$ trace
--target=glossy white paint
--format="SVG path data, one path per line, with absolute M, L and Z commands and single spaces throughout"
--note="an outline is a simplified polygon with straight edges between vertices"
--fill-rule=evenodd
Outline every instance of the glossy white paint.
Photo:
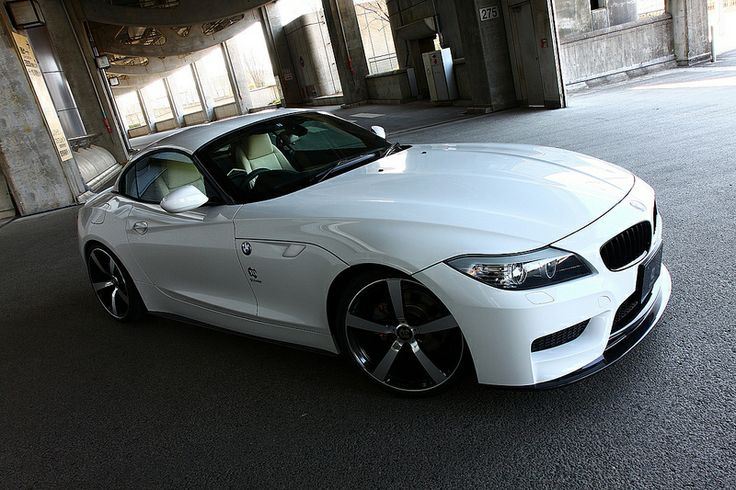
M 413 273 L 454 256 L 468 254 L 508 254 L 537 249 L 575 232 L 614 207 L 631 189 L 635 179 L 629 172 L 605 162 L 563 150 L 516 145 L 418 145 L 407 150 L 327 180 L 319 184 L 279 198 L 247 205 L 240 210 L 235 223 L 237 238 L 258 237 L 271 240 L 305 241 L 319 245 L 351 264 L 366 262 L 385 263 L 408 273 Z
M 88 202 L 79 215 L 80 247 L 93 240 L 110 247 L 131 274 L 149 310 L 173 314 L 248 334 L 338 352 L 328 324 L 327 293 L 337 275 L 358 264 L 380 264 L 412 275 L 441 299 L 459 323 L 469 346 L 480 382 L 513 386 L 537 384 L 564 376 L 602 356 L 617 308 L 636 289 L 636 266 L 612 273 L 602 263 L 599 250 L 604 242 L 635 223 L 652 220 L 654 190 L 625 170 L 593 158 L 557 149 L 517 145 L 419 145 L 280 198 L 239 206 L 207 206 L 171 215 L 155 204 L 141 204 L 107 191 Z M 500 291 L 453 270 L 442 261 L 464 254 L 514 254 L 551 245 L 580 254 L 594 269 L 593 275 L 534 291 Z M 585 332 L 578 339 L 558 347 L 533 353 L 530 348 L 534 339 L 592 318 Z M 171 145 L 190 151 L 243 123 L 198 129 L 188 140 L 186 130 L 155 146 Z M 665 267 L 654 291 L 667 299 L 672 285 Z M 653 240 L 661 242 L 661 219 Z
M 520 386 L 541 383 L 558 378 L 590 363 L 601 356 L 607 344 L 616 310 L 635 290 L 638 268 L 633 266 L 619 272 L 609 271 L 603 263 L 599 251 L 601 245 L 613 236 L 636 223 L 651 220 L 651 210 L 654 203 L 654 194 L 649 186 L 639 180 L 627 199 L 604 216 L 578 232 L 552 244 L 556 247 L 576 253 L 585 259 L 595 270 L 594 274 L 561 284 L 534 290 L 534 293 L 546 293 L 552 300 L 539 304 L 522 292 L 495 289 L 457 272 L 442 262 L 415 275 L 418 280 L 432 289 L 448 307 L 461 326 L 474 360 L 480 383 Z M 579 339 L 554 348 L 538 352 L 531 352 L 531 344 L 535 339 L 577 324 L 588 319 L 593 319 Z M 671 285 L 668 272 L 663 268 L 663 273 L 655 287 L 653 297 L 660 293 L 669 298 Z M 662 241 L 662 221 L 660 216 L 654 238 L 653 252 Z M 639 210 L 626 203 L 631 197 L 647 203 L 645 210 Z
M 207 196 L 193 185 L 187 185 L 173 191 L 164 197 L 160 204 L 162 209 L 170 213 L 181 213 L 194 210 L 204 205 L 208 200 Z

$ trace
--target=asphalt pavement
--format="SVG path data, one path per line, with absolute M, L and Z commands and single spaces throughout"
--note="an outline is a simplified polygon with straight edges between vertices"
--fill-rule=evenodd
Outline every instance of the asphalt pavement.
M 736 483 L 736 331 L 736 187 L 736 55 L 714 64 L 665 72 L 645 80 L 574 95 L 567 110 L 512 110 L 402 134 L 401 143 L 497 141 L 551 145 L 588 153 L 631 169 L 656 189 L 665 228 L 665 260 L 673 275 L 674 292 L 662 322 L 637 348 L 615 366 L 572 386 L 540 392 L 506 390 L 476 385 L 471 377 L 451 390 L 433 398 L 407 399 L 388 395 L 365 380 L 342 359 L 296 350 L 153 317 L 128 327 L 107 319 L 95 300 L 76 249 L 75 208 L 17 220 L 0 230 L 0 487 L 170 487 L 333 488 L 419 487 L 596 488 L 728 488 Z

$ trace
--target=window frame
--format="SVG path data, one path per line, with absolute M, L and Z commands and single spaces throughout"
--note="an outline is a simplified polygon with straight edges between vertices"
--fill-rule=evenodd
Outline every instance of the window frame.
M 136 202 L 147 204 L 151 204 L 160 206 L 160 202 L 144 200 L 139 197 L 134 197 L 127 192 L 126 185 L 126 180 L 129 173 L 134 172 L 137 165 L 143 161 L 156 155 L 164 153 L 175 153 L 180 154 L 191 160 L 195 167 L 202 175 L 205 182 L 206 189 L 210 189 L 215 192 L 216 196 L 210 197 L 208 202 L 203 206 L 226 205 L 230 205 L 234 204 L 234 200 L 224 191 L 195 154 L 192 154 L 180 148 L 172 147 L 158 147 L 137 156 L 126 165 L 118 179 L 115 189 L 116 193 L 126 198 Z

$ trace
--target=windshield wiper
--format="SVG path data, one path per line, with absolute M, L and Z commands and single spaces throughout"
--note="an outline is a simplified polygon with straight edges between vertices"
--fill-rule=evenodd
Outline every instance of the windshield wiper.
M 315 176 L 315 183 L 321 182 L 327 178 L 339 169 L 343 168 L 352 164 L 359 163 L 372 156 L 376 155 L 376 150 L 374 150 L 369 152 L 365 153 L 339 160 L 330 168 Z
M 396 142 L 394 142 L 388 147 L 382 156 L 384 158 L 392 154 L 398 150 L 402 150 L 403 149 L 400 143 Z

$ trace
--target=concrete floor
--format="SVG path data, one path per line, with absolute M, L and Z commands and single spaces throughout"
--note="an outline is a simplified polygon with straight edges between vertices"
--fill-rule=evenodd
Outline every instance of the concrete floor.
M 359 376 L 344 361 L 155 318 L 127 327 L 106 319 L 95 300 L 76 251 L 74 208 L 16 221 L 0 229 L 0 394 L 0 480 L 2 487 L 57 486 L 133 487 L 148 486 L 351 487 L 579 487 L 590 488 L 733 487 L 736 476 L 736 394 L 734 374 L 736 346 L 736 232 L 733 227 L 736 210 L 736 55 L 716 64 L 671 71 L 645 81 L 574 96 L 569 109 L 556 111 L 515 110 L 401 135 L 401 142 L 500 141 L 546 144 L 586 152 L 630 168 L 656 188 L 665 227 L 665 259 L 673 274 L 674 294 L 662 322 L 637 349 L 615 366 L 573 386 L 546 392 L 518 392 L 479 386 L 469 379 L 449 392 L 429 399 L 404 399 L 386 395 Z

